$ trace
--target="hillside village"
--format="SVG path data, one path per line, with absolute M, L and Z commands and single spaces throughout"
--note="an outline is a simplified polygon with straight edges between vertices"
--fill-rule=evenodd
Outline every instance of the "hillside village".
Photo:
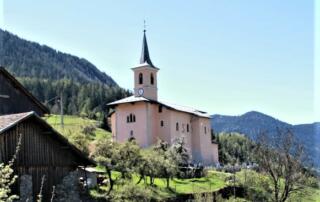
M 102 101 L 92 114 L 88 113 L 92 106 L 81 112 L 63 114 L 64 102 L 70 101 L 59 94 L 52 95 L 54 105 L 47 100 L 41 101 L 23 85 L 24 79 L 17 78 L 5 67 L 0 68 L 0 167 L 1 178 L 0 201 L 9 201 L 19 198 L 20 201 L 224 201 L 286 201 L 319 201 L 319 184 L 314 170 L 304 166 L 301 153 L 297 152 L 293 154 L 287 151 L 301 146 L 294 144 L 290 131 L 279 131 L 278 147 L 270 145 L 272 138 L 256 142 L 242 134 L 231 132 L 216 133 L 210 122 L 211 118 L 208 113 L 191 108 L 163 102 L 157 98 L 157 74 L 159 70 L 151 61 L 145 32 L 144 30 L 140 64 L 133 68 L 134 82 L 133 94 L 121 90 Z M 284 168 L 284 172 L 277 173 L 277 179 L 269 171 L 274 168 Z M 273 184 L 273 179 L 280 184 Z M 286 144 L 289 150 L 283 149 Z M 268 167 L 271 160 L 272 166 Z M 51 114 L 52 109 L 55 113 Z

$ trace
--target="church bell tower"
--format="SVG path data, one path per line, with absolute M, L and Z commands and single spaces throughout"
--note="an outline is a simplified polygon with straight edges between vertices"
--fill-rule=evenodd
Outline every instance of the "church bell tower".
M 143 97 L 148 99 L 157 101 L 158 97 L 157 80 L 157 73 L 159 69 L 152 64 L 149 53 L 147 41 L 146 36 L 146 31 L 144 28 L 143 38 L 142 49 L 140 61 L 140 64 L 133 68 L 132 69 L 134 72 L 134 96 L 139 97 Z

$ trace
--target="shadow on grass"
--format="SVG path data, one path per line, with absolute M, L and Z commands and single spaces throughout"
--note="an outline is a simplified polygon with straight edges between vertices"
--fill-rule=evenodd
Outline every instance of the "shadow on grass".
M 177 184 L 189 184 L 189 181 L 185 181 L 179 180 L 174 179 L 173 181 Z
M 210 180 L 208 179 L 194 179 L 189 182 L 200 182 L 198 183 L 210 182 Z

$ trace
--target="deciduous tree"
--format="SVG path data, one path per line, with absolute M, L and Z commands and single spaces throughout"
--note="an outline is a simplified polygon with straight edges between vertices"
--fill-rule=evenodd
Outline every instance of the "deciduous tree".
M 255 151 L 257 161 L 262 171 L 263 171 L 268 175 L 271 180 L 273 187 L 273 200 L 276 202 L 283 202 L 288 200 L 289 196 L 293 193 L 302 191 L 305 187 L 304 185 L 306 178 L 307 173 L 304 167 L 306 160 L 304 154 L 304 150 L 302 146 L 294 137 L 294 136 L 290 130 L 284 131 L 278 131 L 278 135 L 270 137 L 265 134 L 260 135 L 258 139 L 258 144 Z

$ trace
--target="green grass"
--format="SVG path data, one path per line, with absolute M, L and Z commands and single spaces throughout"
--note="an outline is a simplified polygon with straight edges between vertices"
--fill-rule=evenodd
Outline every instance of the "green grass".
M 295 202 L 299 201 L 306 202 L 320 202 L 320 189 L 318 189 L 309 187 L 307 188 L 303 191 L 303 195 L 302 196 L 298 196 L 294 195 L 290 197 L 290 201 Z
M 174 178 L 174 179 L 170 181 L 170 188 L 175 192 L 178 194 L 187 194 L 196 193 L 209 192 L 213 192 L 218 190 L 226 186 L 225 179 L 228 175 L 228 174 L 220 172 L 213 171 L 209 171 L 207 176 L 205 177 L 200 178 L 184 179 L 180 179 Z M 155 183 L 158 187 L 162 188 L 166 188 L 166 183 L 165 179 L 157 178 L 156 177 L 155 182 Z
M 62 128 L 60 124 L 60 115 L 51 115 L 44 118 L 51 126 L 59 132 L 66 136 L 70 133 L 76 132 L 80 132 L 81 133 L 83 129 L 87 126 L 92 126 L 96 128 L 94 132 L 92 136 L 90 137 L 92 141 L 97 140 L 103 138 L 109 138 L 111 137 L 111 133 L 100 128 L 97 128 L 97 126 L 99 123 L 98 121 L 80 117 L 78 116 L 74 116 L 68 115 L 64 116 L 64 127 Z
M 111 133 L 98 127 L 99 123 L 98 121 L 80 117 L 78 116 L 72 116 L 68 115 L 64 116 L 64 127 L 61 127 L 60 122 L 60 115 L 51 115 L 44 118 L 52 127 L 64 136 L 73 144 L 81 150 L 86 153 L 92 153 L 95 149 L 95 145 L 97 140 L 105 138 L 111 138 Z M 86 129 L 86 132 L 89 127 L 91 131 L 85 133 L 83 129 Z
M 267 176 L 257 172 L 253 171 L 247 171 L 247 182 L 245 183 L 244 178 L 245 170 L 241 170 L 243 171 L 237 173 L 236 178 L 238 183 L 243 185 L 244 184 L 254 189 L 257 193 L 261 193 L 262 190 L 262 193 L 264 189 L 263 186 L 267 185 L 268 183 L 271 189 L 272 184 L 270 180 Z M 320 202 L 320 189 L 318 188 L 314 188 L 307 185 L 305 185 L 306 187 L 302 191 L 297 193 L 293 193 L 288 200 L 290 202 Z
M 222 173 L 224 172 L 209 171 L 207 176 L 202 178 L 192 179 L 179 179 L 175 178 L 172 180 L 170 180 L 170 190 L 166 188 L 166 179 L 156 178 L 154 182 L 156 186 L 152 187 L 148 186 L 158 198 L 168 198 L 176 196 L 178 194 L 188 194 L 208 192 L 214 192 L 228 185 L 225 180 L 230 174 Z M 88 126 L 95 127 L 93 134 L 87 137 L 92 143 L 96 140 L 103 138 L 111 138 L 111 133 L 97 127 L 99 123 L 98 121 L 80 117 L 78 116 L 72 116 L 68 115 L 64 116 L 64 129 L 60 125 L 60 115 L 51 115 L 44 118 L 52 127 L 62 134 L 67 137 L 73 133 L 83 133 L 83 129 Z M 290 200 L 291 201 L 316 202 L 320 202 L 320 189 L 308 187 L 304 192 L 303 196 L 297 196 L 293 195 Z M 139 179 L 139 175 L 133 175 L 133 183 L 136 183 Z M 120 174 L 116 172 L 113 172 L 113 178 L 115 178 Z M 143 181 L 142 183 L 141 181 L 140 186 L 145 186 Z M 104 169 L 99 167 L 100 171 Z M 102 189 L 106 189 L 106 187 L 102 187 Z M 96 190 L 92 190 L 93 194 Z M 147 180 L 149 184 L 149 179 L 147 179 Z M 117 187 L 115 185 L 115 190 Z
M 170 181 L 170 189 L 167 189 L 166 184 L 166 179 L 160 178 L 155 178 L 154 183 L 155 186 L 150 186 L 150 180 L 147 176 L 146 181 L 147 184 L 143 181 L 140 182 L 139 186 L 148 186 L 152 191 L 157 198 L 162 199 L 174 197 L 181 194 L 191 194 L 198 193 L 213 192 L 225 187 L 226 185 L 225 178 L 231 175 L 221 172 L 213 171 L 209 171 L 207 176 L 201 178 L 183 179 L 179 179 L 175 178 Z M 120 173 L 113 170 L 112 175 L 113 180 L 120 177 Z M 132 183 L 137 183 L 139 179 L 139 175 L 134 174 L 132 177 Z M 97 169 L 102 171 L 105 170 L 101 167 L 97 167 Z M 100 189 L 107 190 L 107 187 L 100 187 Z M 114 187 L 115 191 L 119 185 L 115 185 Z M 95 191 L 93 191 L 92 194 L 96 195 Z

